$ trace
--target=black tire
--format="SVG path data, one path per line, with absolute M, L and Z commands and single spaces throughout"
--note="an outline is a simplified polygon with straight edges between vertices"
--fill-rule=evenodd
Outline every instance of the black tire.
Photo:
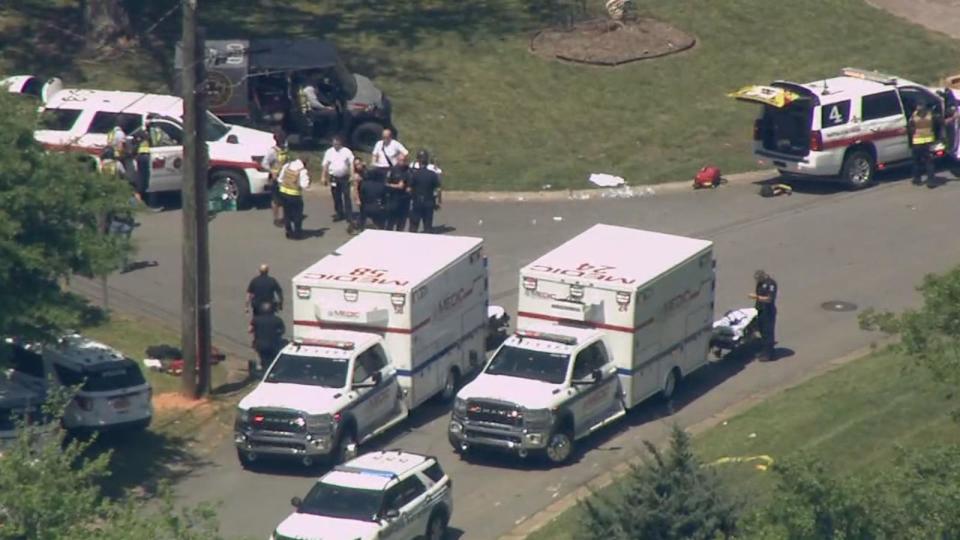
M 246 453 L 239 449 L 237 449 L 237 457 L 239 462 L 241 466 L 244 470 L 248 470 L 252 468 L 253 462 L 247 457 Z
M 381 137 L 384 127 L 381 123 L 373 121 L 367 121 L 359 124 L 352 129 L 350 136 L 350 145 L 352 149 L 368 152 L 372 151 L 373 147 Z
M 424 536 L 424 540 L 443 540 L 447 538 L 448 517 L 444 511 L 435 511 L 431 516 L 428 522 Z
M 872 155 L 868 152 L 863 150 L 856 150 L 851 152 L 845 157 L 841 172 L 841 178 L 847 188 L 851 190 L 859 190 L 868 187 L 874 183 L 876 172 L 876 162 Z
M 552 465 L 557 466 L 566 464 L 571 460 L 574 455 L 575 449 L 575 442 L 573 436 L 573 430 L 565 423 L 551 434 L 548 439 L 546 448 L 544 452 L 547 459 Z
M 676 395 L 676 391 L 680 384 L 682 379 L 681 374 L 678 368 L 674 367 L 669 373 L 664 383 L 664 387 L 661 391 L 661 395 L 665 400 L 669 401 Z
M 461 378 L 459 370 L 455 367 L 452 367 L 448 372 L 446 381 L 442 389 L 437 395 L 437 399 L 442 403 L 451 403 L 459 390 Z
M 236 201 L 237 209 L 246 209 L 251 206 L 252 200 L 250 187 L 248 179 L 240 172 L 231 170 L 218 170 L 211 175 L 210 180 L 210 185 L 212 186 L 224 181 L 227 185 L 227 192 L 230 197 Z
M 349 425 L 340 435 L 334 448 L 331 458 L 333 465 L 337 465 L 345 463 L 356 457 L 358 454 L 355 430 Z M 353 446 L 352 452 L 349 449 L 349 445 Z

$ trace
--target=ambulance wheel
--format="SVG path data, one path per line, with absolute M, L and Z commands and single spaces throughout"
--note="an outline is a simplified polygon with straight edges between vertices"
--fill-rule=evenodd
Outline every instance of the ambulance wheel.
M 548 439 L 545 451 L 545 455 L 552 465 L 562 465 L 568 462 L 574 454 L 574 441 L 572 431 L 568 426 L 564 426 L 552 433 Z
M 251 459 L 247 452 L 237 449 L 237 454 L 238 460 L 241 466 L 244 470 L 248 470 L 252 468 L 255 460 L 255 458 Z
M 674 367 L 668 374 L 664 383 L 664 386 L 661 392 L 662 397 L 666 400 L 672 399 L 676 392 L 676 390 L 680 383 L 681 375 L 679 368 Z
M 245 209 L 250 206 L 251 198 L 250 187 L 248 179 L 240 172 L 228 170 L 220 170 L 215 172 L 211 175 L 210 184 L 212 186 L 222 182 L 225 184 L 225 190 L 226 194 L 230 199 L 236 201 L 237 209 Z
M 872 155 L 868 152 L 864 150 L 854 150 L 847 155 L 844 161 L 841 171 L 842 180 L 849 189 L 856 190 L 866 188 L 874 182 L 876 171 L 876 164 Z
M 381 138 L 384 126 L 377 122 L 370 121 L 361 123 L 354 128 L 351 133 L 350 138 L 351 147 L 355 149 L 370 152 L 373 148 L 377 141 Z
M 454 399 L 460 387 L 460 372 L 456 367 L 452 367 L 447 374 L 445 382 L 439 395 L 440 402 L 447 403 Z

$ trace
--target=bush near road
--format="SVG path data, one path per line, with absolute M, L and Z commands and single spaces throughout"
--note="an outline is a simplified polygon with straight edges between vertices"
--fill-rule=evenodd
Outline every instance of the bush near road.
M 729 173 L 753 167 L 749 150 L 753 109 L 725 98 L 725 93 L 749 83 L 765 83 L 778 78 L 806 81 L 834 75 L 846 65 L 878 69 L 925 82 L 959 70 L 960 45 L 941 35 L 932 34 L 856 0 L 823 0 L 794 4 L 761 0 L 638 0 L 638 9 L 697 35 L 698 47 L 683 54 L 608 70 L 543 61 L 526 51 L 532 31 L 557 22 L 569 0 L 424 0 L 396 2 L 337 2 L 330 0 L 249 1 L 242 10 L 229 0 L 206 0 L 200 7 L 209 37 L 276 36 L 323 36 L 336 41 L 353 70 L 370 76 L 391 97 L 402 140 L 409 146 L 433 149 L 447 175 L 448 188 L 469 190 L 585 187 L 590 172 L 614 173 L 635 184 L 687 179 L 704 163 L 716 163 Z M 63 76 L 67 82 L 94 87 L 164 90 L 170 77 L 172 45 L 179 35 L 177 13 L 161 22 L 139 48 L 105 53 L 109 61 L 96 62 L 88 55 L 77 57 L 69 30 L 77 2 L 62 0 L 25 0 L 0 9 L 0 72 L 41 72 Z M 133 19 L 141 30 L 151 27 L 174 3 L 164 0 L 135 6 Z M 588 3 L 600 9 L 602 1 Z

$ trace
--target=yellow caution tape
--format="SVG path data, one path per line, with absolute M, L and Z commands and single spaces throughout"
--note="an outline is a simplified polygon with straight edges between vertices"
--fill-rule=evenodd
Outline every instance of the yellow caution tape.
M 745 463 L 757 461 L 763 462 L 755 465 L 756 470 L 767 471 L 768 469 L 774 462 L 773 457 L 766 455 L 758 455 L 760 456 L 738 457 L 722 457 L 713 462 L 709 463 L 708 466 L 732 463 Z

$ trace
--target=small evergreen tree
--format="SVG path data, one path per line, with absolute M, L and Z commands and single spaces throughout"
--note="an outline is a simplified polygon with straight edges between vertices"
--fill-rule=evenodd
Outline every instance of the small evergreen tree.
M 649 442 L 644 442 L 649 455 L 642 465 L 635 466 L 616 494 L 595 496 L 583 502 L 586 518 L 577 535 L 578 540 L 704 540 L 733 537 L 737 525 L 739 506 L 725 491 L 720 481 L 712 470 L 705 468 L 693 452 L 690 435 L 678 427 L 674 427 L 667 452 L 662 452 Z

